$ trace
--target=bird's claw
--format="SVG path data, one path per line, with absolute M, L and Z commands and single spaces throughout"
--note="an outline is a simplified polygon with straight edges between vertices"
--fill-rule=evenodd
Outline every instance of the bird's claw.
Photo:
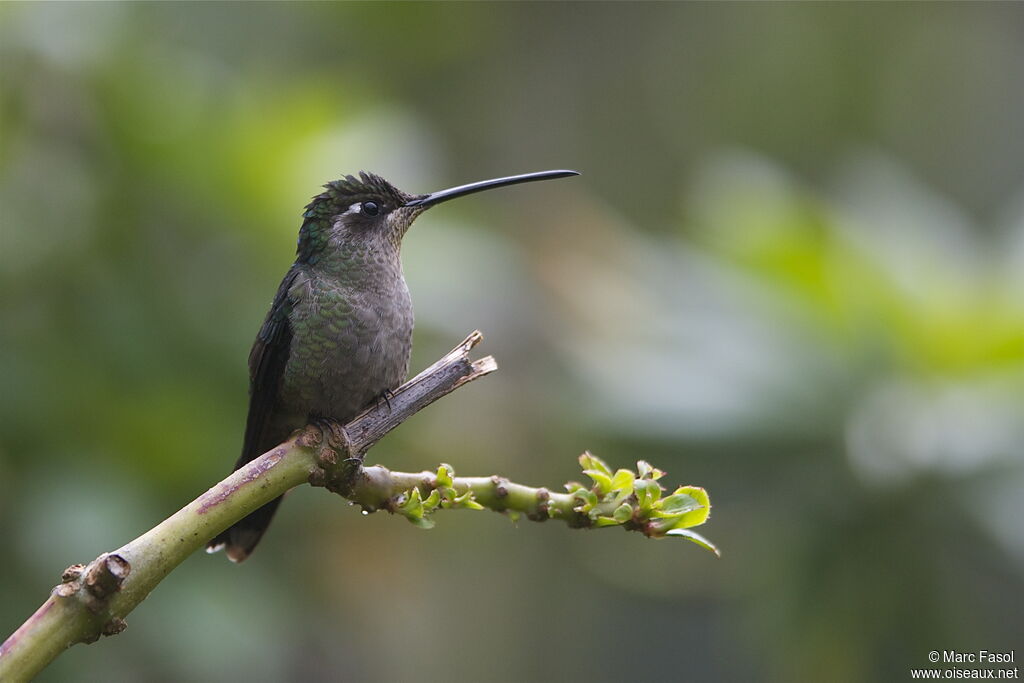
M 395 392 L 390 389 L 385 389 L 377 398 L 375 407 L 379 408 L 382 401 L 387 407 L 388 413 L 391 414 L 391 405 L 390 400 L 396 396 Z
M 320 430 L 326 445 L 346 456 L 350 453 L 351 447 L 351 442 L 346 431 L 344 426 L 336 420 L 328 418 L 315 418 L 310 422 Z
M 344 495 L 351 490 L 362 464 L 362 458 L 354 453 L 353 445 L 344 427 L 337 421 L 329 418 L 315 417 L 310 420 L 310 424 L 320 431 L 320 441 L 317 454 L 319 466 L 311 476 L 310 483 L 317 486 L 323 486 L 329 490 Z

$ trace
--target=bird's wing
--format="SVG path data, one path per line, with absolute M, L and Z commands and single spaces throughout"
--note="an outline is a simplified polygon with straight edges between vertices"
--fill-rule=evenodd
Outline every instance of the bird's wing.
M 242 452 L 235 466 L 236 469 L 260 455 L 275 444 L 266 444 L 265 433 L 270 425 L 273 411 L 276 405 L 284 372 L 289 356 L 292 337 L 292 331 L 289 319 L 290 306 L 289 292 L 299 271 L 292 269 L 283 280 L 276 294 L 270 310 L 257 336 L 249 356 L 250 384 L 250 400 Z
M 289 292 L 298 274 L 293 267 L 282 281 L 269 312 L 257 336 L 249 356 L 250 382 L 250 401 L 242 452 L 235 465 L 236 470 L 277 444 L 286 434 L 276 433 L 272 424 L 285 369 L 290 353 L 292 331 L 289 316 L 291 306 Z M 281 501 L 280 496 L 240 520 L 208 542 L 207 551 L 212 552 L 226 546 L 227 556 L 237 563 L 244 560 L 252 551 L 264 533 Z

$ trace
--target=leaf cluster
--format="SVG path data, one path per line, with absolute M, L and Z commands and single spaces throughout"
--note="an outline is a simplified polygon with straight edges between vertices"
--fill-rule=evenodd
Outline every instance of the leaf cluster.
M 680 486 L 667 496 L 663 496 L 665 489 L 657 482 L 666 474 L 643 460 L 638 461 L 636 471 L 621 469 L 614 471 L 600 458 L 586 452 L 578 458 L 583 471 L 594 484 L 589 488 L 577 482 L 568 482 L 565 487 L 578 503 L 572 508 L 575 512 L 587 515 L 595 527 L 621 526 L 642 531 L 647 537 L 658 538 L 669 536 L 685 538 L 719 555 L 719 550 L 707 539 L 690 529 L 706 522 L 710 514 L 710 500 L 704 488 L 693 486 Z
M 422 494 L 419 487 L 414 487 L 410 490 L 398 495 L 393 506 L 393 512 L 401 515 L 419 528 L 431 529 L 435 523 L 431 517 L 432 513 L 439 509 L 459 509 L 484 510 L 484 506 L 477 502 L 470 488 L 460 495 L 454 487 L 454 469 L 449 465 L 441 463 L 435 474 L 435 487 L 425 499 Z

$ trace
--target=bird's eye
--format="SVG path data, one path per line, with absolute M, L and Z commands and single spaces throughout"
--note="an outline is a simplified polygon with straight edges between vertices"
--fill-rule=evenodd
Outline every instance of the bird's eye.
M 372 201 L 362 202 L 361 211 L 365 216 L 374 216 L 378 215 L 380 209 L 379 205 L 375 202 Z

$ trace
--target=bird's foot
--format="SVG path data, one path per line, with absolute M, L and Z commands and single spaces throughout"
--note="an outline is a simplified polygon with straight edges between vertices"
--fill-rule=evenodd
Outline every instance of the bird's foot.
M 345 496 L 351 489 L 363 460 L 355 454 L 353 445 L 343 425 L 335 419 L 319 417 L 312 417 L 309 423 L 320 431 L 321 438 L 318 445 L 317 458 L 320 467 L 311 480 L 312 484 L 324 487 Z
M 350 456 L 352 445 L 344 426 L 338 421 L 330 418 L 320 417 L 313 417 L 310 422 L 320 430 L 323 441 L 329 448 L 345 456 Z
M 382 402 L 387 406 L 389 415 L 391 412 L 391 405 L 390 400 L 396 396 L 395 392 L 390 389 L 385 389 L 377 398 L 375 401 L 375 408 L 379 408 Z

